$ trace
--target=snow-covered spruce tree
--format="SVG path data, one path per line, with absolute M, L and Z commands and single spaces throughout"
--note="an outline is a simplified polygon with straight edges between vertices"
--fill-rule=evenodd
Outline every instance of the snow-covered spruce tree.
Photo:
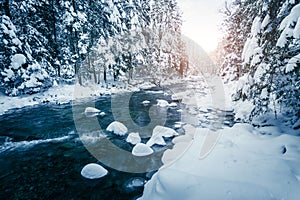
M 88 38 L 88 26 L 87 17 L 84 11 L 85 7 L 78 1 L 73 0 L 69 1 L 61 1 L 60 2 L 61 11 L 59 13 L 60 22 L 58 28 L 58 41 L 60 48 L 60 52 L 58 56 L 59 63 L 60 67 L 59 76 L 66 80 L 72 80 L 79 71 L 81 61 L 83 56 L 87 53 L 87 49 L 89 45 Z
M 246 41 L 243 46 L 242 54 L 238 58 L 242 60 L 241 69 L 242 73 L 238 84 L 239 86 L 233 98 L 239 101 L 250 101 L 254 106 L 248 118 L 252 121 L 267 113 L 273 113 L 276 119 L 279 115 L 288 122 L 296 125 L 293 127 L 298 127 L 299 121 L 299 44 L 299 29 L 300 25 L 299 14 L 299 1 L 289 0 L 283 1 L 268 1 L 260 0 L 249 4 L 249 8 L 252 8 L 255 17 L 252 22 L 251 30 L 250 34 L 246 37 Z M 228 61 L 234 62 L 233 58 Z
M 133 77 L 134 68 L 145 68 L 148 74 L 152 72 L 158 73 L 156 77 L 165 77 L 171 71 L 181 71 L 183 50 L 180 39 L 180 30 L 181 20 L 177 5 L 175 0 L 162 0 L 158 1 L 146 0 L 112 0 L 104 1 L 54 0 L 25 0 L 2 0 L 0 10 L 1 16 L 7 16 L 11 22 L 16 27 L 15 34 L 21 45 L 13 44 L 19 48 L 9 49 L 16 40 L 2 31 L 1 39 L 6 36 L 7 40 L 1 40 L 2 49 L 1 50 L 2 62 L 7 64 L 1 66 L 0 82 L 8 95 L 14 90 L 14 95 L 37 92 L 51 86 L 53 81 L 73 82 L 77 75 L 80 84 L 89 79 L 97 83 L 101 83 L 101 75 L 105 83 L 109 74 L 113 74 L 115 80 L 124 78 L 128 80 Z M 7 73 L 3 71 L 10 66 L 11 59 L 14 54 L 23 54 L 26 59 L 23 69 L 24 73 L 14 71 L 20 75 L 28 74 L 10 84 L 4 83 Z M 105 41 L 106 46 L 115 37 L 116 42 L 102 51 L 105 55 L 98 55 L 101 51 L 97 50 L 96 54 L 103 63 L 91 57 L 95 52 L 89 52 L 100 46 L 99 41 Z M 25 84 L 26 80 L 37 80 L 29 81 L 33 89 L 26 91 L 30 84 Z M 119 45 L 123 48 L 115 48 Z M 32 77 L 31 74 L 39 74 Z M 126 46 L 127 42 L 131 44 Z M 106 63 L 107 59 L 111 61 Z M 91 62 L 99 63 L 97 65 Z
M 279 56 L 280 63 L 279 64 L 278 75 L 275 81 L 276 88 L 275 92 L 276 98 L 280 106 L 280 112 L 282 112 L 290 117 L 294 128 L 300 128 L 300 62 L 300 5 L 298 0 L 298 4 L 287 1 L 282 7 L 280 11 L 281 18 L 286 15 L 283 13 L 289 13 L 281 22 L 279 28 L 280 35 L 277 41 L 276 45 Z
M 4 15 L 0 17 L 1 24 L 0 31 L 0 36 L 1 40 L 0 44 L 1 48 L 0 56 L 1 58 L 0 69 L 1 77 L 0 75 L 1 86 L 0 84 L 1 91 L 8 95 L 13 96 L 24 94 L 30 94 L 38 92 L 43 89 L 50 87 L 52 85 L 51 78 L 46 70 L 47 61 L 45 61 L 45 65 L 41 66 L 32 56 L 33 53 L 29 44 L 30 39 L 34 39 L 38 40 L 38 33 L 31 29 L 29 24 L 27 28 L 32 32 L 26 37 L 23 36 L 19 37 L 17 36 L 18 32 L 16 28 L 8 16 Z M 35 34 L 35 37 L 31 36 Z M 37 51 L 33 52 L 37 53 Z
M 256 13 L 257 8 L 251 0 L 242 1 L 236 0 L 230 3 L 226 2 L 225 4 L 225 8 L 221 10 L 222 13 L 225 19 L 222 25 L 222 31 L 224 32 L 224 36 L 218 47 L 218 51 L 222 52 L 217 56 L 221 57 L 218 65 L 220 65 L 220 74 L 224 79 L 225 81 L 229 81 L 236 80 L 242 76 L 244 70 L 243 67 L 242 54 L 244 45 L 249 34 L 251 29 L 251 25 Z
M 158 84 L 164 79 L 172 77 L 172 74 L 177 71 L 182 71 L 182 65 L 180 65 L 184 52 L 180 34 L 181 18 L 176 2 L 168 0 L 164 1 L 150 1 L 146 0 L 140 1 L 131 1 L 107 1 L 104 11 L 104 15 L 107 16 L 107 20 L 110 32 L 107 34 L 103 34 L 97 45 L 93 48 L 93 52 L 88 53 L 88 57 L 90 61 L 95 59 L 90 57 L 96 55 L 101 61 L 95 66 L 86 60 L 82 68 L 82 72 L 86 73 L 91 67 L 94 71 L 92 76 L 98 83 L 114 85 L 118 82 L 130 81 L 134 76 L 133 72 L 138 71 L 140 76 L 151 77 L 154 82 Z M 159 9 L 164 9 L 164 14 L 161 15 L 157 13 Z M 110 79 L 113 79 L 113 84 Z
M 159 85 L 163 81 L 172 77 L 176 75 L 180 72 L 180 65 L 183 55 L 183 48 L 181 36 L 181 14 L 176 1 L 172 0 L 159 0 L 157 1 L 151 1 L 150 19 L 150 23 L 149 28 L 145 33 L 145 40 L 147 45 L 147 49 L 145 49 L 147 55 L 146 60 L 147 62 L 144 71 L 144 73 L 152 77 L 153 82 Z

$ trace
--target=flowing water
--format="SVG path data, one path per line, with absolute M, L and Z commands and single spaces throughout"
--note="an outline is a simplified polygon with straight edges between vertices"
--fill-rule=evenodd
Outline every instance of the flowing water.
M 61 105 L 57 105 L 52 103 L 12 110 L 0 117 L 0 199 L 95 199 L 108 200 L 135 199 L 142 195 L 143 187 L 128 187 L 132 183 L 150 179 L 154 171 L 147 173 L 128 173 L 113 169 L 97 160 L 87 149 L 79 136 L 78 129 L 82 132 L 97 132 L 102 129 L 101 133 L 115 145 L 124 150 L 130 152 L 133 146 L 125 141 L 126 137 L 116 136 L 104 130 L 113 121 L 118 108 L 129 109 L 128 124 L 132 120 L 144 131 L 151 135 L 152 127 L 147 125 L 161 118 L 160 114 L 149 116 L 149 109 L 156 104 L 158 99 L 163 99 L 171 102 L 171 91 L 163 91 L 160 87 L 133 93 L 127 103 L 128 94 L 120 94 L 117 100 L 113 101 L 111 96 L 104 96 L 94 99 L 87 99 L 72 103 Z M 164 125 L 184 134 L 182 128 L 175 126 L 176 122 L 181 122 L 182 112 L 178 112 L 180 109 L 188 113 L 188 108 L 178 103 L 177 107 L 159 108 L 167 113 Z M 101 179 L 93 180 L 85 179 L 80 173 L 82 168 L 88 163 L 98 163 L 108 169 L 109 174 Z M 209 124 L 209 120 L 216 120 L 212 115 L 217 116 L 221 111 L 212 109 L 202 113 L 204 117 L 209 113 L 209 117 L 205 118 L 205 122 L 197 119 L 199 127 L 204 127 L 205 123 Z M 85 116 L 84 109 L 91 104 L 107 114 L 104 116 Z M 225 124 L 231 126 L 233 122 L 233 111 L 223 111 L 226 117 Z M 167 140 L 167 145 L 163 147 L 154 147 L 155 151 L 162 153 L 167 149 L 172 147 L 171 140 Z M 179 84 L 175 86 L 183 91 L 187 84 Z M 146 100 L 150 100 L 150 104 L 145 106 L 141 103 Z M 90 122 L 97 119 L 97 126 Z M 119 162 L 123 165 L 121 158 L 115 158 Z M 162 162 L 156 159 L 152 163 Z M 85 126 L 78 126 L 78 121 Z
M 146 180 L 150 178 L 149 174 L 143 173 L 138 174 L 121 172 L 103 165 L 110 173 L 103 178 L 96 180 L 89 180 L 82 177 L 80 173 L 82 168 L 87 164 L 92 163 L 97 163 L 102 164 L 88 152 L 79 137 L 74 122 L 74 117 L 82 120 L 87 123 L 92 119 L 97 119 L 101 127 L 106 128 L 114 119 L 112 113 L 110 96 L 104 96 L 96 99 L 61 105 L 51 104 L 41 105 L 13 110 L 0 117 L 0 199 L 40 199 L 44 198 L 49 199 L 134 199 L 142 194 L 143 187 L 127 188 L 126 185 L 133 178 L 142 178 Z M 146 126 L 151 120 L 148 114 L 149 108 L 156 103 L 156 99 L 164 99 L 170 101 L 170 96 L 161 92 L 157 92 L 155 88 L 150 91 L 141 91 L 133 94 L 129 103 L 131 118 L 140 126 Z M 104 117 L 98 116 L 89 119 L 83 112 L 73 117 L 73 111 L 80 110 L 84 110 L 89 102 L 93 100 L 94 106 L 107 114 Z M 133 146 L 125 142 L 125 137 L 119 137 L 103 131 L 113 143 L 130 152 Z M 180 108 L 175 108 L 171 109 L 167 109 L 168 116 L 165 126 L 172 127 L 176 121 L 180 121 L 180 113 L 176 110 Z M 142 104 L 145 99 L 151 102 L 147 107 Z M 125 102 L 120 102 L 114 107 L 123 107 Z M 171 148 L 170 143 L 165 148 Z M 89 126 L 90 129 L 97 128 Z

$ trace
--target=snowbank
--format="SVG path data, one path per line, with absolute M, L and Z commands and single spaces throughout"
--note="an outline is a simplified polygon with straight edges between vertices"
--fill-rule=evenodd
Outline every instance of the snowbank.
M 118 88 L 106 89 L 108 88 L 103 88 L 98 85 L 85 86 L 81 86 L 77 84 L 73 85 L 60 85 L 53 87 L 48 90 L 44 92 L 31 95 L 12 97 L 7 96 L 0 93 L 0 115 L 1 115 L 12 109 L 25 107 L 26 106 L 31 106 L 40 104 L 49 103 L 63 104 L 71 102 L 71 101 L 76 100 L 105 95 L 108 95 L 133 91 L 139 91 L 138 86 L 130 86 L 126 89 Z
M 128 131 L 127 127 L 123 124 L 120 122 L 114 121 L 116 122 L 112 122 L 106 129 L 107 131 L 112 132 L 117 135 L 123 136 L 126 135 L 126 134 Z
M 108 171 L 104 168 L 98 164 L 92 163 L 87 165 L 82 169 L 81 174 L 82 176 L 88 179 L 98 179 L 103 177 L 107 175 L 108 173 Z
M 139 200 L 176 200 L 187 199 L 191 200 L 206 199 L 284 199 L 295 200 L 299 199 L 300 193 L 300 150 L 299 146 L 300 142 L 300 137 L 288 135 L 274 136 L 263 135 L 259 134 L 259 129 L 255 129 L 251 126 L 246 124 L 236 124 L 234 127 L 221 130 L 222 136 L 211 153 L 205 159 L 199 159 L 200 155 L 200 151 L 207 132 L 203 129 L 196 129 L 193 142 L 184 142 L 190 140 L 183 138 L 176 142 L 180 145 L 184 152 L 182 156 L 178 157 L 178 152 L 170 150 L 163 158 L 169 164 L 162 167 L 145 186 L 144 194 Z

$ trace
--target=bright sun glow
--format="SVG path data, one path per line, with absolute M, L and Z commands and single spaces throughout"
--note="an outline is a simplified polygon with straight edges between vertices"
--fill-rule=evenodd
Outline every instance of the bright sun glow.
M 221 36 L 220 32 L 218 30 L 218 26 L 221 22 L 221 18 L 218 10 L 222 7 L 224 1 L 222 0 L 178 0 L 179 5 L 183 12 L 183 34 L 196 42 L 207 52 L 215 50 L 217 46 L 219 40 Z

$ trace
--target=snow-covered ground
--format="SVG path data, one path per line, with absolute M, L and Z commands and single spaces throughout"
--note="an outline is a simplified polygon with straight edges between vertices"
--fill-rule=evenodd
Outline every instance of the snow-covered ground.
M 200 123 L 211 120 L 218 124 L 222 117 L 210 114 L 211 110 L 230 112 L 235 111 L 235 119 L 246 117 L 251 109 L 247 103 L 232 103 L 230 97 L 235 85 L 209 87 L 218 82 L 212 81 L 205 86 L 200 86 L 195 82 L 189 85 L 189 90 L 172 95 L 174 99 L 181 99 L 187 107 L 188 114 L 182 118 L 186 134 L 173 139 L 174 147 L 164 153 L 162 160 L 164 164 L 145 186 L 144 194 L 139 200 L 188 200 L 211 199 L 284 199 L 295 200 L 300 198 L 300 138 L 295 130 L 285 127 L 274 120 L 268 126 L 256 128 L 249 124 L 239 123 L 230 128 L 219 124 L 214 130 L 214 124 L 204 127 Z M 215 94 L 213 88 L 224 87 L 222 92 Z M 206 154 L 202 154 L 204 149 L 208 149 Z M 202 94 L 203 90 L 207 95 Z
M 75 99 L 87 98 L 97 96 L 108 95 L 125 92 L 133 91 L 137 91 L 141 88 L 148 88 L 156 86 L 150 83 L 145 83 L 139 84 L 129 86 L 125 89 L 121 88 L 104 88 L 98 85 L 85 86 L 75 85 L 60 85 L 51 88 L 45 92 L 36 94 L 17 97 L 10 97 L 0 94 L 0 115 L 5 114 L 8 110 L 16 108 L 21 108 L 27 106 L 31 106 L 46 103 L 53 103 L 62 104 L 67 103 Z
M 247 124 L 237 124 L 233 127 L 220 130 L 222 136 L 219 140 L 211 153 L 206 158 L 200 159 L 200 152 L 208 130 L 202 129 L 197 129 L 189 133 L 192 135 L 190 141 L 176 139 L 174 150 L 166 152 L 163 160 L 168 161 L 152 178 L 146 185 L 143 196 L 140 200 L 182 200 L 217 199 L 285 199 L 294 200 L 299 199 L 300 193 L 300 138 L 298 137 L 285 134 L 278 136 L 273 136 L 274 132 L 270 129 L 267 135 L 262 135 L 260 131 Z M 178 158 L 178 154 L 182 153 L 184 148 L 187 148 L 184 152 L 182 156 Z

